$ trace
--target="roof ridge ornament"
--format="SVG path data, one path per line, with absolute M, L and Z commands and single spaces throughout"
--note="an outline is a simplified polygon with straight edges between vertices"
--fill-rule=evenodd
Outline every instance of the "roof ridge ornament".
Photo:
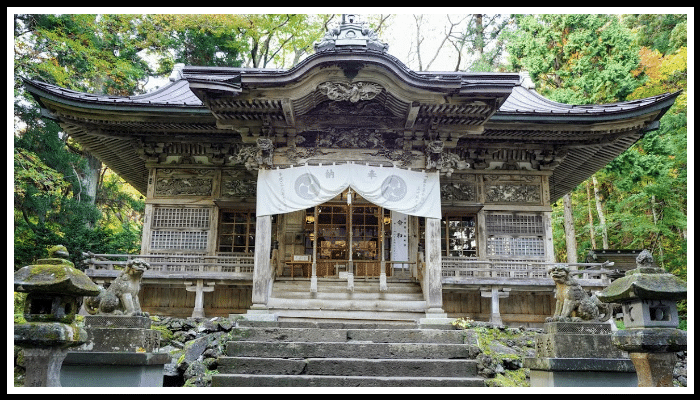
M 520 82 L 520 86 L 521 86 L 526 89 L 530 90 L 534 90 L 535 89 L 535 85 L 530 76 L 529 72 L 527 71 L 521 71 L 519 74 L 521 78 Z
M 321 40 L 314 44 L 315 52 L 328 51 L 334 51 L 343 48 L 370 50 L 385 52 L 388 50 L 388 44 L 380 41 L 375 31 L 371 29 L 366 21 L 359 21 L 359 18 L 354 14 L 343 14 L 341 22 L 334 28 L 329 29 Z
M 178 63 L 174 65 L 173 70 L 170 75 L 168 79 L 172 82 L 175 82 L 180 80 L 183 79 L 183 70 L 186 64 L 182 63 Z

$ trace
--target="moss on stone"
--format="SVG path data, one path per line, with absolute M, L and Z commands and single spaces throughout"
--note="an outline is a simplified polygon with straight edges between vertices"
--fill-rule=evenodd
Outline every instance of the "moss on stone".
M 489 379 L 485 381 L 486 386 L 491 387 L 530 387 L 529 374 L 526 368 L 522 368 L 517 370 L 507 370 L 502 373 L 497 374 L 495 378 Z

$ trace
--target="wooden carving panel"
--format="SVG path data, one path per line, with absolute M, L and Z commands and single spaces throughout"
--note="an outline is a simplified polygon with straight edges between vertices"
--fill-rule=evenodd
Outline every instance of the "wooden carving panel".
M 484 177 L 484 185 L 485 199 L 487 203 L 503 203 L 542 204 L 542 188 L 540 176 L 528 175 L 493 175 Z
M 205 169 L 201 170 L 193 169 L 158 169 L 156 175 L 155 192 L 155 196 L 212 196 L 214 171 Z

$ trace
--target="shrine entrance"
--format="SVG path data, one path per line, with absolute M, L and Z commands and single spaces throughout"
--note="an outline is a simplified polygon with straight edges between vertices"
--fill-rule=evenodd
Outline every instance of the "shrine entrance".
M 351 189 L 347 189 L 335 198 L 323 204 L 306 209 L 304 223 L 304 258 L 307 262 L 293 262 L 292 268 L 298 268 L 300 277 L 309 278 L 313 275 L 311 267 L 315 260 L 315 276 L 319 278 L 344 278 L 351 273 L 355 278 L 378 279 L 383 272 L 388 277 L 392 277 L 396 269 L 401 276 L 408 277 L 408 257 L 403 258 L 401 263 L 392 259 L 392 248 L 403 242 L 392 241 L 392 212 L 365 200 Z M 397 232 L 401 237 L 406 234 Z

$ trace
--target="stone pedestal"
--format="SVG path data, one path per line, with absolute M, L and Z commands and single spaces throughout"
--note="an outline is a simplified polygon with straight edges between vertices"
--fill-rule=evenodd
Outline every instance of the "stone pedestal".
M 523 366 L 530 369 L 530 382 L 533 387 L 637 387 L 637 377 L 634 366 L 626 353 L 612 345 L 610 324 L 606 323 L 584 322 L 551 322 L 544 325 L 545 333 L 537 337 L 537 350 L 536 357 L 523 359 Z
M 157 353 L 160 343 L 160 333 L 150 328 L 151 322 L 148 317 L 94 315 L 85 317 L 85 328 L 88 338 L 84 344 L 67 354 L 61 370 L 61 382 L 63 387 L 160 387 L 163 383 L 163 366 L 172 361 L 168 353 Z

